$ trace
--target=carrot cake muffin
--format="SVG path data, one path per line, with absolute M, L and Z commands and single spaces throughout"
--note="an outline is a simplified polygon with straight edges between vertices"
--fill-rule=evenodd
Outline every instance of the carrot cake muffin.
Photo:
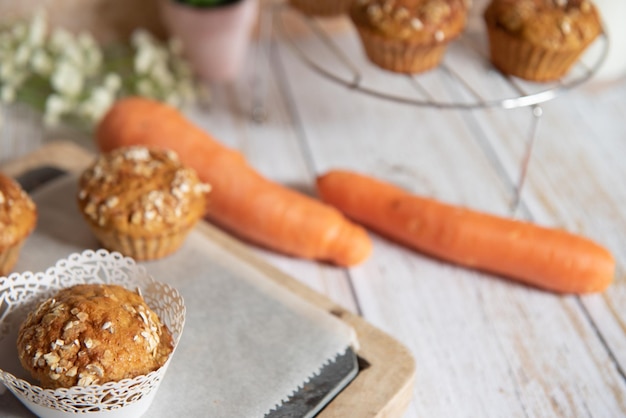
M 21 248 L 26 238 L 28 237 L 35 227 L 37 219 L 37 211 L 35 205 L 31 199 L 24 191 L 19 184 L 9 177 L 0 173 L 0 276 L 4 276 L 9 274 L 18 260 Z
M 187 235 L 205 213 L 206 198 L 211 186 L 201 182 L 193 169 L 183 165 L 173 151 L 140 147 L 124 147 L 101 155 L 80 177 L 78 203 L 81 211 L 99 241 L 106 249 L 118 252 L 138 260 L 149 260 L 163 257 L 177 250 L 182 244 Z
M 590 0 L 493 0 L 483 13 L 488 33 L 491 61 L 501 72 L 532 81 L 551 81 L 565 76 L 583 52 L 597 37 L 602 31 L 600 16 L 596 8 Z
M 354 0 L 350 10 L 350 17 L 357 30 L 367 56 L 373 63 L 384 69 L 401 73 L 420 73 L 436 67 L 442 59 L 448 44 L 464 30 L 467 17 L 467 8 L 463 0 Z
M 137 377 L 158 369 L 165 364 L 173 350 L 173 340 L 170 332 L 157 315 L 147 305 L 140 294 L 117 285 L 93 284 L 82 284 L 60 290 L 56 295 L 40 303 L 27 317 L 20 327 L 17 342 L 18 353 L 21 364 L 43 387 L 52 389 L 75 386 L 86 386 Z

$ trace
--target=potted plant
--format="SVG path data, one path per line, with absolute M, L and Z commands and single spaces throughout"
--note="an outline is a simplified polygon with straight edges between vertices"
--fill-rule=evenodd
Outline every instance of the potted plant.
M 179 39 L 182 43 L 184 52 L 197 75 L 204 80 L 212 82 L 227 82 L 236 79 L 243 65 L 250 42 L 252 30 L 256 24 L 258 9 L 258 0 L 160 0 L 160 8 L 163 21 L 171 36 Z

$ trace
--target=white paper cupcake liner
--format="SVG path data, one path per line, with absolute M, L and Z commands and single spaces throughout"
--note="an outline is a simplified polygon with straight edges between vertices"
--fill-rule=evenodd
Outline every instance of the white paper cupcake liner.
M 22 369 L 17 355 L 16 340 L 19 326 L 29 312 L 41 301 L 51 296 L 62 288 L 84 283 L 116 284 L 131 289 L 139 289 L 148 306 L 153 309 L 172 334 L 175 350 L 183 330 L 185 318 L 185 308 L 183 300 L 177 290 L 166 284 L 155 281 L 142 266 L 138 266 L 134 260 L 115 252 L 89 250 L 61 260 L 45 272 L 15 274 L 0 278 L 0 381 L 27 407 L 38 416 L 46 418 L 67 417 L 82 413 L 90 417 L 138 417 L 147 411 L 165 374 L 173 353 L 161 368 L 151 373 L 122 381 L 84 387 L 77 386 L 65 389 L 44 389 L 34 383 L 26 371 Z

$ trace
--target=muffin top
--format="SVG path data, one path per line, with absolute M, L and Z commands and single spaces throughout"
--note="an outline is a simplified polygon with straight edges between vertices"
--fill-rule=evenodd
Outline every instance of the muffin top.
M 9 177 L 0 173 L 0 251 L 2 251 L 18 242 L 31 233 L 35 226 L 37 218 L 37 213 L 36 208 L 33 202 L 20 186 L 19 184 Z
M 513 35 L 549 49 L 579 49 L 586 46 L 598 36 L 602 29 L 600 18 L 597 9 L 590 0 L 493 0 L 484 12 L 486 24 L 500 28 Z
M 166 362 L 173 349 L 173 341 L 169 330 L 161 322 L 158 316 L 148 307 L 140 294 L 117 285 L 85 284 L 62 289 L 54 296 L 42 302 L 27 317 L 19 329 L 17 344 L 20 362 L 44 388 L 54 388 L 100 384 L 146 374 L 159 368 Z
M 101 227 L 114 229 L 132 236 L 142 236 L 179 226 L 187 226 L 202 217 L 205 211 L 207 194 L 210 190 L 210 186 L 201 182 L 193 169 L 182 165 L 177 156 L 173 151 L 140 147 L 124 147 L 100 155 L 96 160 L 79 178 L 78 204 L 87 220 Z
M 361 29 L 365 28 L 387 38 L 426 44 L 448 41 L 457 36 L 465 27 L 467 8 L 463 0 L 354 0 L 350 12 L 351 20 Z

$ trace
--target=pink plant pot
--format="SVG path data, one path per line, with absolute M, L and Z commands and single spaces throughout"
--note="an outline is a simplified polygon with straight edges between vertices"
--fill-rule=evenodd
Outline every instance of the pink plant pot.
M 212 82 L 227 82 L 232 81 L 238 77 L 245 61 L 251 39 L 251 35 L 257 19 L 258 7 L 258 0 L 238 0 L 233 3 L 221 6 L 200 8 L 178 3 L 173 0 L 161 0 L 159 4 L 164 23 L 171 36 L 180 39 L 183 45 L 186 56 L 197 75 L 204 80 Z

